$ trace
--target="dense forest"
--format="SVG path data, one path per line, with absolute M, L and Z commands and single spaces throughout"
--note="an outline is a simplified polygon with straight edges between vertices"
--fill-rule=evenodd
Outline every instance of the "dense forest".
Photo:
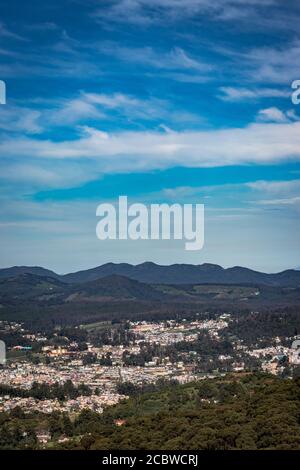
M 201 450 L 234 449 L 300 449 L 300 379 L 286 380 L 264 374 L 230 374 L 223 378 L 208 379 L 183 385 L 161 383 L 152 389 L 141 391 L 127 390 L 132 393 L 129 399 L 105 410 L 103 414 L 98 414 L 86 409 L 72 419 L 65 414 L 56 412 L 49 415 L 38 413 L 25 413 L 19 409 L 0 414 L 0 441 L 2 449 L 40 448 L 35 434 L 42 429 L 49 431 L 52 438 L 45 447 L 51 449 L 127 449 L 158 450 L 197 449 Z M 58 440 L 63 436 L 64 442 Z

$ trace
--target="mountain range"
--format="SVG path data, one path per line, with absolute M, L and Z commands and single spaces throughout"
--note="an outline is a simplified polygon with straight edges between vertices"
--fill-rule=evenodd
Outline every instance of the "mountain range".
M 145 283 L 158 284 L 231 284 L 235 285 L 240 284 L 246 284 L 285 287 L 296 287 L 300 286 L 300 271 L 291 269 L 272 274 L 255 271 L 244 267 L 237 266 L 226 269 L 218 265 L 206 263 L 201 265 L 179 264 L 164 266 L 150 262 L 146 262 L 141 264 L 135 265 L 124 263 L 109 263 L 93 268 L 63 275 L 58 274 L 42 267 L 18 266 L 2 269 L 0 269 L 0 279 L 6 279 L 25 274 L 32 274 L 38 276 L 56 279 L 64 283 L 73 284 L 79 284 L 98 280 L 110 276 L 123 276 L 127 278 Z
M 298 304 L 300 300 L 300 287 L 285 287 L 245 284 L 179 284 L 145 283 L 118 275 L 110 275 L 96 280 L 78 283 L 63 282 L 55 277 L 43 276 L 24 272 L 19 275 L 0 279 L 0 308 L 12 307 L 23 308 L 27 305 L 33 307 L 39 306 L 44 309 L 48 306 L 76 305 L 83 309 L 89 304 L 97 305 L 118 302 L 161 303 L 179 305 L 179 303 L 192 304 L 198 303 L 202 305 L 223 305 L 227 304 L 234 305 L 240 304 L 244 305 L 281 304 Z
M 210 265 L 191 266 L 187 265 L 160 266 L 150 263 L 145 263 L 138 266 L 109 264 L 93 269 L 61 276 L 48 270 L 38 267 L 17 267 L 0 270 L 0 319 L 28 323 L 34 328 L 51 327 L 55 324 L 62 325 L 74 325 L 103 321 L 138 320 L 148 318 L 158 318 L 163 319 L 179 314 L 184 315 L 210 309 L 224 311 L 228 310 L 241 312 L 248 308 L 254 311 L 272 308 L 293 308 L 300 305 L 300 272 L 291 270 L 276 274 L 258 273 L 245 268 L 224 269 L 219 266 Z M 141 280 L 132 279 L 133 275 Z M 156 282 L 148 282 L 151 278 Z

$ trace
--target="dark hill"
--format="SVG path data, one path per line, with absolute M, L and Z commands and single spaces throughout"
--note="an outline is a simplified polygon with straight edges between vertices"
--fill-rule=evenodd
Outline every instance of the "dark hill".
M 54 278 L 59 278 L 60 276 L 54 272 L 45 268 L 37 266 L 15 266 L 7 268 L 1 269 L 0 270 L 0 279 L 5 279 L 7 278 L 19 276 L 23 274 L 32 274 L 38 276 L 44 276 Z
M 176 264 L 165 266 L 158 265 L 154 263 L 147 262 L 137 265 L 132 265 L 124 263 L 117 264 L 109 263 L 90 269 L 64 275 L 59 275 L 46 269 L 39 267 L 18 267 L 8 268 L 0 270 L 0 279 L 5 279 L 23 274 L 30 274 L 54 278 L 69 284 L 77 284 L 90 282 L 114 275 L 126 277 L 130 279 L 145 283 L 156 284 L 228 284 L 250 284 L 271 286 L 278 287 L 300 287 L 300 271 L 290 269 L 279 273 L 269 274 L 252 270 L 244 267 L 237 266 L 225 269 L 218 265 L 205 263 L 201 265 L 180 264 Z
M 39 276 L 28 273 L 0 280 L 0 303 L 12 302 L 21 304 L 25 301 L 33 301 L 44 300 L 55 297 L 56 295 L 64 292 L 66 285 L 57 279 L 47 276 Z
M 71 295 L 68 298 L 69 301 L 80 300 L 100 301 L 105 299 L 138 300 L 145 300 L 149 301 L 160 300 L 168 296 L 148 284 L 141 283 L 141 282 L 117 275 L 112 275 L 104 278 L 78 285 L 73 287 Z
M 65 282 L 74 283 L 80 283 L 98 279 L 109 275 L 116 274 L 147 283 L 178 284 L 205 284 L 209 283 L 230 284 L 251 284 L 288 287 L 286 286 L 296 287 L 300 286 L 300 272 L 296 270 L 287 270 L 280 273 L 272 274 L 268 274 L 241 267 L 236 267 L 225 269 L 218 265 L 210 264 L 195 265 L 181 264 L 176 264 L 167 266 L 163 266 L 152 263 L 143 263 L 135 266 L 124 263 L 120 264 L 109 263 L 92 269 L 69 274 L 62 277 Z

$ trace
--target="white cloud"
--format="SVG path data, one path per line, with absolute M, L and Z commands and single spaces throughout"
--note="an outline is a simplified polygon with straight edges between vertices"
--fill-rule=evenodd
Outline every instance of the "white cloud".
M 282 83 L 289 86 L 293 80 L 299 77 L 300 69 L 299 65 L 300 47 L 300 40 L 297 39 L 288 45 L 286 44 L 282 47 L 278 48 L 270 47 L 262 47 L 248 51 L 245 55 L 244 60 L 252 67 L 251 75 L 254 81 L 262 81 L 270 83 Z
M 245 183 L 249 188 L 267 193 L 274 195 L 274 194 L 281 195 L 285 194 L 290 194 L 296 191 L 300 193 L 300 179 L 295 180 L 283 181 L 268 181 L 262 180 L 253 182 Z
M 42 128 L 39 121 L 42 114 L 39 111 L 27 108 L 16 106 L 0 106 L 0 130 L 3 130 L 16 133 L 17 132 L 23 132 L 31 134 L 36 134 L 42 132 Z
M 223 94 L 218 97 L 228 100 L 235 99 L 242 99 L 261 98 L 260 93 L 266 94 L 266 97 L 273 97 L 273 92 L 279 85 L 283 85 L 288 93 L 289 90 L 291 95 L 291 83 L 300 76 L 300 67 L 299 63 L 300 49 L 300 39 L 297 37 L 290 42 L 286 40 L 283 45 L 252 47 L 253 48 L 242 47 L 239 49 L 221 46 L 216 46 L 215 51 L 226 57 L 231 61 L 233 67 L 237 74 L 240 83 L 247 83 L 247 86 L 235 87 L 228 86 L 221 89 Z M 261 88 L 257 88 L 260 83 L 264 84 L 264 92 L 260 92 Z M 255 88 L 249 88 L 249 83 L 255 83 Z M 274 97 L 278 96 L 276 90 Z M 298 14 L 298 26 L 300 17 Z M 294 16 L 290 13 L 289 18 Z
M 34 192 L 48 189 L 67 188 L 75 187 L 94 180 L 101 178 L 101 169 L 100 165 L 88 165 L 87 162 L 67 161 L 62 160 L 58 161 L 54 165 L 52 161 L 42 161 L 28 158 L 24 159 L 3 159 L 0 164 L 1 198 L 13 195 L 14 199 L 18 195 L 30 194 Z
M 57 109 L 48 110 L 44 118 L 49 120 L 51 124 L 56 125 L 66 125 L 74 123 L 79 122 L 84 119 L 101 119 L 105 118 L 105 114 L 100 111 L 94 104 L 86 100 L 84 96 L 80 96 L 82 97 L 62 101 Z
M 275 107 L 271 107 L 269 108 L 263 109 L 258 112 L 257 120 L 259 121 L 270 122 L 274 122 L 283 123 L 288 121 L 288 119 L 285 113 L 279 109 Z
M 33 103 L 40 108 L 36 109 L 23 108 L 20 106 L 1 107 L 0 112 L 0 129 L 12 132 L 24 131 L 28 133 L 41 133 L 44 129 L 75 124 L 83 124 L 89 120 L 96 121 L 110 121 L 116 117 L 120 118 L 132 123 L 136 122 L 140 125 L 140 120 L 162 120 L 166 119 L 175 123 L 188 123 L 201 121 L 201 116 L 197 116 L 187 112 L 179 112 L 166 100 L 151 97 L 144 99 L 139 99 L 135 97 L 120 93 L 107 94 L 101 93 L 90 93 L 82 92 L 74 98 L 53 100 L 35 100 Z
M 235 101 L 258 100 L 262 98 L 286 98 L 290 96 L 291 92 L 290 90 L 286 91 L 273 88 L 257 88 L 257 89 L 229 87 L 220 87 L 219 91 L 220 90 L 223 94 L 218 97 L 224 101 Z
M 170 104 L 165 100 L 152 97 L 145 99 L 141 99 L 121 93 L 106 94 L 88 93 L 84 93 L 81 98 L 95 106 L 99 106 L 103 111 L 107 113 L 112 110 L 124 115 L 131 119 L 137 118 L 144 119 L 163 118 L 170 115 Z
M 275 196 L 282 199 L 297 198 L 300 194 L 300 179 L 295 180 L 275 181 L 260 180 L 243 183 L 231 183 L 196 186 L 180 186 L 172 188 L 166 188 L 160 192 L 161 195 L 174 200 L 199 195 L 211 194 L 213 196 L 219 197 L 224 198 L 225 193 L 230 196 L 233 192 L 235 194 L 240 191 L 246 194 L 243 190 L 247 189 L 251 190 L 251 194 L 256 193 L 260 199 L 262 195 L 274 197 Z
M 84 127 L 84 134 L 78 139 L 56 142 L 49 140 L 38 140 L 27 138 L 7 138 L 0 143 L 0 153 L 7 157 L 12 156 L 31 157 L 47 159 L 90 159 L 101 164 L 103 172 L 120 171 L 133 171 L 172 167 L 180 165 L 188 167 L 208 167 L 250 164 L 267 164 L 300 160 L 300 122 L 287 123 L 256 123 L 243 128 L 233 128 L 220 130 L 200 131 L 191 131 L 167 133 L 144 131 L 132 131 L 113 133 L 104 133 L 98 129 Z

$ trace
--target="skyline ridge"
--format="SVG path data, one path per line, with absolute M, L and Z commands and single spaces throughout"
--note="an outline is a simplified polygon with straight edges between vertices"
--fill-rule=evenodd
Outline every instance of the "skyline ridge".
M 106 263 L 93 268 L 63 274 L 59 274 L 54 271 L 38 266 L 16 266 L 8 268 L 0 269 L 0 279 L 7 279 L 20 276 L 27 274 L 31 274 L 40 277 L 47 277 L 56 279 L 66 283 L 84 283 L 106 278 L 110 276 L 119 276 L 145 283 L 178 284 L 204 284 L 208 283 L 225 284 L 257 284 L 300 287 L 300 271 L 293 269 L 284 270 L 277 273 L 267 273 L 253 270 L 246 267 L 239 266 L 235 266 L 228 268 L 223 268 L 222 266 L 209 263 L 204 263 L 200 265 L 183 264 L 161 265 L 150 262 L 145 262 L 137 265 L 125 263 Z

